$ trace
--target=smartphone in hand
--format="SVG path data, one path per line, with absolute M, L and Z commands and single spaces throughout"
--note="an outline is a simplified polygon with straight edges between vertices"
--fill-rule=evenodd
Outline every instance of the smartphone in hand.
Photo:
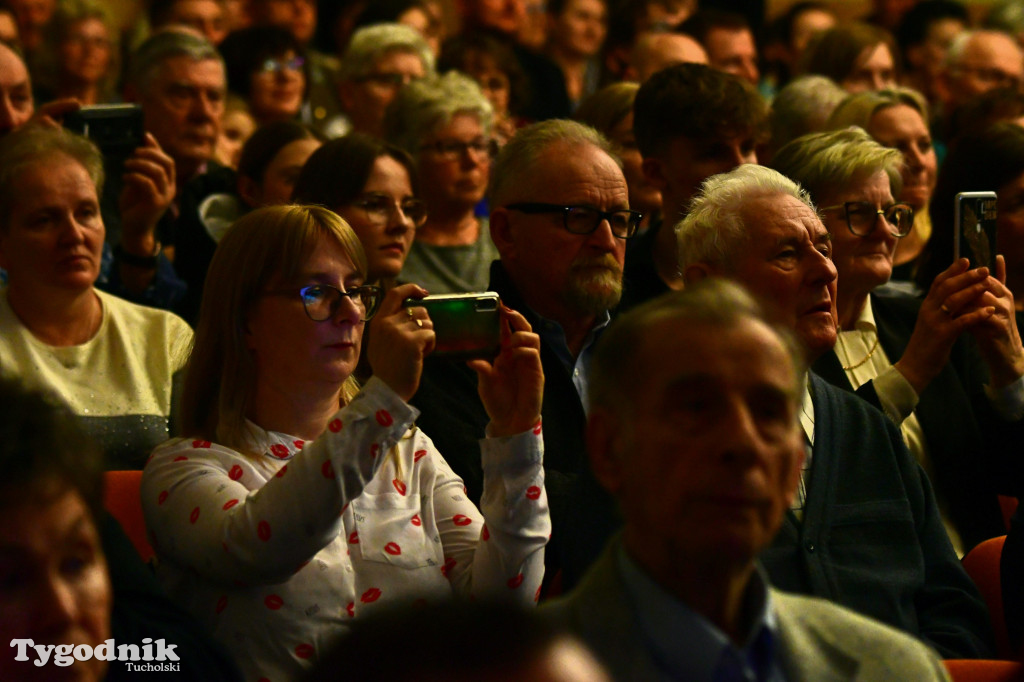
M 995 192 L 962 192 L 955 195 L 954 260 L 964 257 L 969 259 L 971 268 L 982 267 L 994 268 L 997 249 L 996 221 L 997 215 L 997 196 Z
M 500 298 L 496 292 L 477 292 L 473 293 L 428 296 L 421 299 L 408 298 L 403 303 L 404 307 L 425 307 L 432 322 L 436 337 L 435 349 L 430 356 L 452 359 L 494 359 L 500 351 Z

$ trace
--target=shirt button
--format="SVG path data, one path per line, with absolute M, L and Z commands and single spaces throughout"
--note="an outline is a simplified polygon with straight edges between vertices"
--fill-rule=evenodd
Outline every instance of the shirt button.
M 814 553 L 815 551 L 815 546 L 813 543 L 809 542 L 806 545 L 806 550 L 810 553 Z

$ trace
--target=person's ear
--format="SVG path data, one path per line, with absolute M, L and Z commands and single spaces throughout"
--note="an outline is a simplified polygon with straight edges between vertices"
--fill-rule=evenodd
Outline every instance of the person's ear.
M 613 496 L 617 496 L 622 487 L 624 467 L 628 465 L 620 455 L 624 426 L 620 417 L 609 409 L 601 407 L 592 407 L 587 422 L 585 435 L 591 470 L 596 480 Z
M 248 206 L 252 208 L 257 208 L 262 205 L 260 188 L 256 181 L 246 176 L 237 175 L 237 188 L 239 195 Z
M 497 249 L 503 261 L 515 260 L 517 253 L 517 246 L 513 227 L 510 222 L 508 209 L 499 207 L 492 210 L 489 217 L 489 227 L 491 238 Z
M 714 276 L 718 274 L 717 270 L 707 263 L 699 262 L 686 267 L 683 273 L 684 284 L 688 285 L 692 285 L 703 280 Z
M 663 160 L 656 157 L 644 157 L 642 161 L 641 167 L 644 177 L 648 184 L 663 192 L 668 186 L 668 182 Z

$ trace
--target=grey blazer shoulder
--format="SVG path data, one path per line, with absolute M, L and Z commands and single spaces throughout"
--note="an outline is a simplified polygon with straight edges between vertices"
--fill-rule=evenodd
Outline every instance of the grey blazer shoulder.
M 848 680 L 868 682 L 950 680 L 942 663 L 930 648 L 904 633 L 821 599 L 787 594 L 773 589 L 771 594 L 778 620 L 787 676 L 794 682 L 810 682 Z M 556 624 L 576 633 L 605 665 L 615 681 L 655 682 L 674 679 L 654 661 L 638 631 L 613 551 L 618 542 L 613 542 L 585 576 L 576 590 L 563 598 L 541 605 L 539 613 Z

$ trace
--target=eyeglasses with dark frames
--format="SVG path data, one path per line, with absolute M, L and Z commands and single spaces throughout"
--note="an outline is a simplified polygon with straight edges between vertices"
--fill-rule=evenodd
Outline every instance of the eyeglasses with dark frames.
M 643 219 L 643 213 L 627 209 L 607 211 L 585 206 L 568 206 L 537 202 L 524 202 L 506 205 L 505 208 L 528 214 L 562 213 L 564 228 L 571 233 L 585 235 L 593 233 L 600 226 L 601 222 L 607 220 L 614 236 L 620 239 L 629 239 L 635 236 Z
M 281 73 L 285 71 L 291 71 L 296 72 L 301 71 L 306 59 L 302 57 L 296 56 L 289 59 L 285 59 L 267 58 L 260 66 L 259 72 L 270 74 L 273 73 Z
M 359 312 L 361 321 L 370 321 L 379 309 L 383 296 L 382 287 L 375 285 L 363 285 L 344 291 L 327 284 L 315 284 L 299 288 L 298 293 L 308 317 L 315 322 L 323 322 L 334 317 L 346 298 Z M 294 294 L 294 289 L 285 291 L 271 292 L 288 296 Z
M 422 226 L 427 218 L 427 208 L 425 202 L 413 198 L 405 199 L 400 202 L 385 194 L 369 194 L 351 203 L 352 205 L 362 210 L 369 221 L 380 226 L 388 223 L 393 211 L 397 209 L 417 227 Z
M 864 201 L 849 201 L 839 205 L 821 207 L 819 211 L 843 210 L 845 219 L 850 232 L 859 237 L 866 237 L 873 231 L 876 218 L 881 214 L 890 228 L 890 233 L 897 237 L 904 237 L 911 232 L 914 220 L 914 210 L 910 205 L 903 203 L 895 203 L 883 209 L 877 208 L 874 204 Z

